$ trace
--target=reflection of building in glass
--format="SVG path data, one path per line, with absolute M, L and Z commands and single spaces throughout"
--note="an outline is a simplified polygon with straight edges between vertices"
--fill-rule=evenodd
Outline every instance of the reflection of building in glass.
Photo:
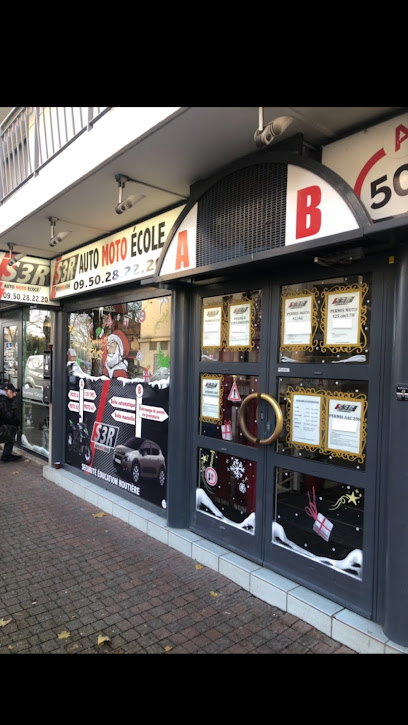
M 22 399 L 22 442 L 23 446 L 47 457 L 49 450 L 49 405 L 43 402 L 43 389 L 44 385 L 43 370 L 43 352 L 49 348 L 51 337 L 52 312 L 40 309 L 30 308 L 23 311 L 23 359 L 21 395 Z
M 112 335 L 127 340 L 122 346 L 127 373 L 126 377 L 143 379 L 145 382 L 164 381 L 169 379 L 170 363 L 171 298 L 165 296 L 146 300 L 111 305 L 78 313 L 70 313 L 68 348 L 75 350 L 76 362 L 84 373 L 97 377 L 107 373 L 106 361 L 108 354 L 113 354 L 108 348 Z

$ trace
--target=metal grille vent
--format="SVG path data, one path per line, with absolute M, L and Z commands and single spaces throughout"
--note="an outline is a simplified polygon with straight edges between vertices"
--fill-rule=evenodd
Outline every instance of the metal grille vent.
M 283 163 L 262 163 L 243 168 L 225 177 L 215 184 L 200 198 L 198 208 L 198 233 L 197 248 L 198 266 L 205 266 L 236 259 L 283 246 L 285 241 L 286 197 L 287 165 Z

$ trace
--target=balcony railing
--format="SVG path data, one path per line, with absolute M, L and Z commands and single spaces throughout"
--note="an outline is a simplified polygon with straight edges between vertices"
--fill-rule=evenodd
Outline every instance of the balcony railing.
M 27 107 L 14 109 L 0 126 L 0 204 L 31 176 L 38 174 L 40 169 L 83 132 L 91 129 L 94 124 L 111 107 Z

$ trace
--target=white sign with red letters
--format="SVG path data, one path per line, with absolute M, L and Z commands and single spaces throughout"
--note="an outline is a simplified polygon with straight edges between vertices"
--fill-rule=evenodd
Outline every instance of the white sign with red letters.
M 318 238 L 349 231 L 358 228 L 358 224 L 351 210 L 336 190 L 320 177 L 309 171 L 295 165 L 288 165 L 285 245 L 289 245 Z
M 321 161 L 345 180 L 353 189 L 373 221 L 408 213 L 408 114 L 404 114 L 324 147 Z
M 341 195 L 326 181 L 312 172 L 299 166 L 288 164 L 287 178 L 286 221 L 285 246 L 358 229 L 359 226 L 352 211 Z M 177 274 L 181 275 L 186 271 L 196 269 L 197 219 L 198 204 L 195 204 L 177 229 L 167 248 L 158 271 L 160 277 Z

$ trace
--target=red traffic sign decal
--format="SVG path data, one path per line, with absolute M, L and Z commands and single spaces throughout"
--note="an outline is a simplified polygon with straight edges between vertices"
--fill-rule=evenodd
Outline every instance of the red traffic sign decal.
M 210 467 L 207 467 L 205 471 L 205 478 L 207 483 L 211 486 L 215 486 L 217 482 L 218 478 L 217 473 L 214 468 Z

